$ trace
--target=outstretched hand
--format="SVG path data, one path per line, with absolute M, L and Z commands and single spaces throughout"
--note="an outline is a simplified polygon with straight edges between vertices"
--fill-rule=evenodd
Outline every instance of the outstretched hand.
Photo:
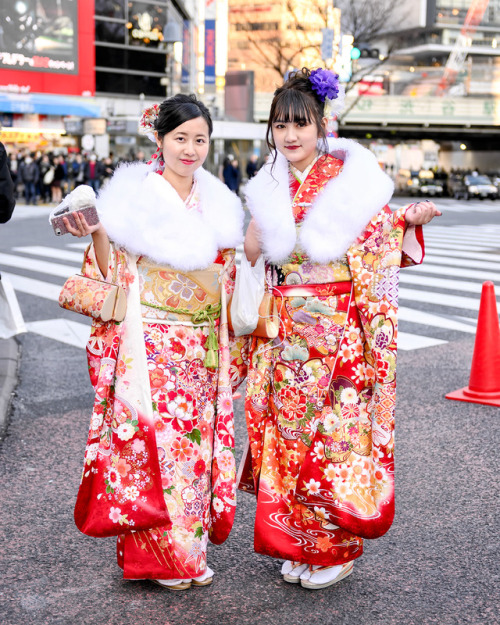
M 429 201 L 425 201 L 421 202 L 418 202 L 410 207 L 405 214 L 405 220 L 408 225 L 424 225 L 430 222 L 434 217 L 441 216 L 442 212 L 437 208 L 433 202 Z
M 96 232 L 102 227 L 100 222 L 94 225 L 90 226 L 87 222 L 84 215 L 77 211 L 72 213 L 75 221 L 76 227 L 71 225 L 70 221 L 67 217 L 63 217 L 63 221 L 69 233 L 73 234 L 72 235 L 80 238 Z

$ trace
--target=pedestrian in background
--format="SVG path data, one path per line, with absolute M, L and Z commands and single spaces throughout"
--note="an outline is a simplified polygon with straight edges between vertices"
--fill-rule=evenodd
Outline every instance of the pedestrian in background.
M 235 247 L 242 239 L 243 213 L 240 200 L 202 166 L 209 152 L 212 123 L 208 109 L 195 96 L 177 95 L 145 111 L 140 123 L 144 134 L 154 134 L 158 149 L 149 163 L 134 163 L 119 167 L 96 201 L 102 222 L 90 228 L 80 213 L 75 217 L 78 229 L 64 222 L 74 236 L 92 235 L 93 242 L 84 258 L 85 275 L 101 280 L 115 280 L 127 291 L 127 312 L 122 324 L 94 322 L 88 349 L 90 377 L 96 393 L 82 481 L 75 509 L 75 519 L 80 530 L 93 536 L 118 535 L 118 560 L 126 579 L 149 579 L 172 591 L 211 584 L 214 573 L 207 565 L 207 539 L 219 545 L 231 531 L 235 508 L 235 479 L 232 394 L 231 381 L 242 377 L 241 340 L 229 342 L 226 315 L 226 297 L 233 289 Z
M 63 182 L 65 178 L 64 160 L 62 156 L 56 155 L 54 158 L 54 172 L 53 179 L 51 185 L 52 198 L 52 202 L 58 204 L 62 201 L 63 195 Z
M 325 588 L 347 577 L 363 551 L 363 538 L 376 538 L 388 531 L 394 516 L 394 414 L 395 400 L 398 278 L 400 267 L 423 262 L 423 241 L 421 226 L 440 213 L 430 201 L 404 207 L 393 214 L 387 205 L 393 193 L 393 182 L 381 170 L 373 154 L 352 140 L 326 138 L 328 107 L 332 111 L 340 89 L 337 76 L 327 69 L 295 71 L 273 97 L 266 139 L 272 156 L 245 188 L 252 219 L 245 240 L 245 253 L 251 264 L 264 254 L 268 287 L 279 305 L 280 336 L 272 343 L 262 338 L 253 338 L 250 354 L 246 403 L 246 415 L 257 498 L 254 543 L 257 552 L 285 560 L 281 571 L 285 581 L 313 590 Z
M 223 175 L 224 181 L 228 188 L 232 191 L 238 194 L 241 181 L 241 173 L 238 160 L 234 158 L 227 162 L 224 166 L 223 171 Z
M 103 174 L 103 169 L 101 161 L 98 160 L 96 154 L 91 154 L 89 158 L 88 162 L 85 163 L 85 184 L 91 186 L 96 194 L 97 194 L 100 188 Z
M 247 164 L 246 168 L 246 172 L 248 180 L 249 180 L 254 177 L 257 172 L 258 168 L 258 157 L 256 154 L 252 154 Z
M 8 160 L 7 160 L 9 171 L 13 185 L 14 198 L 17 198 L 17 188 L 19 180 L 19 162 L 17 154 L 13 150 L 8 156 Z
M 26 204 L 31 204 L 35 205 L 37 202 L 37 187 L 40 176 L 40 171 L 38 165 L 30 153 L 24 159 L 19 168 L 19 172 L 20 178 L 24 186 L 24 192 Z
M 44 154 L 41 158 L 39 167 L 40 169 L 40 195 L 42 203 L 47 203 L 51 201 L 51 184 L 53 180 L 54 174 L 54 167 L 51 162 L 48 154 Z
M 73 179 L 73 189 L 79 186 L 85 182 L 85 162 L 81 154 L 76 154 L 75 158 L 72 164 L 71 168 Z

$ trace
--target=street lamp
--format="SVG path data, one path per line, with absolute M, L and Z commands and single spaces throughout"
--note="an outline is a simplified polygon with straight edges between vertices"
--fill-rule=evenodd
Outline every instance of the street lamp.
M 182 35 L 179 23 L 174 21 L 167 21 L 163 33 L 163 40 L 168 46 L 168 50 L 166 54 L 167 68 L 166 66 L 168 77 L 169 87 L 167 95 L 171 97 L 174 93 L 173 79 L 174 69 L 174 60 L 173 47 L 176 42 L 182 41 Z

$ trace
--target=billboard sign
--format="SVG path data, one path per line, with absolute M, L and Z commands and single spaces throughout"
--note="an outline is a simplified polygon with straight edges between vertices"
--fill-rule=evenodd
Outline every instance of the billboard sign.
M 0 68 L 72 74 L 78 74 L 78 53 L 77 0 L 21 0 L 14 2 L 5 2 L 0 9 L 0 21 L 2 28 L 0 39 Z
M 11 0 L 0 3 L 0 64 L 1 82 L 11 91 L 17 86 L 21 89 L 29 86 L 28 93 L 36 92 L 75 95 L 93 95 L 95 90 L 94 13 L 94 0 Z

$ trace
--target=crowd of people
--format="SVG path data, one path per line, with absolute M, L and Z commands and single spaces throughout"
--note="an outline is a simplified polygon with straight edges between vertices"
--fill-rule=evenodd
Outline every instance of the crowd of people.
M 82 184 L 90 185 L 97 194 L 101 187 L 111 178 L 116 167 L 123 162 L 132 161 L 144 161 L 144 154 L 141 150 L 124 158 L 116 158 L 112 152 L 107 158 L 99 159 L 95 153 L 72 153 L 67 155 L 52 153 L 34 152 L 22 150 L 9 150 L 8 163 L 9 171 L 14 184 L 14 191 L 16 199 L 23 199 L 26 204 L 37 204 L 60 203 L 63 197 Z M 238 159 L 229 154 L 224 160 L 219 175 L 229 189 L 238 194 L 244 181 Z M 245 168 L 246 176 L 249 181 L 257 172 L 261 165 L 258 156 L 254 154 L 249 159 Z
M 24 199 L 25 203 L 34 205 L 52 203 L 60 203 L 65 195 L 81 184 L 91 185 L 96 194 L 103 184 L 110 179 L 116 167 L 123 159 L 116 159 L 112 153 L 104 159 L 99 159 L 94 153 L 86 154 L 77 153 L 65 155 L 53 153 L 33 152 L 22 149 L 18 151 L 11 150 L 8 159 L 8 166 L 14 186 L 15 197 L 20 200 Z M 133 160 L 141 160 L 141 152 L 133 156 Z

